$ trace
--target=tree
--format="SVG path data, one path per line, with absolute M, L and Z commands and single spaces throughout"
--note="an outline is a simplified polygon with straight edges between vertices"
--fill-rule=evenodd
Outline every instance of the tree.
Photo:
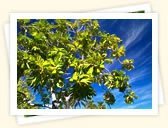
M 23 19 L 19 19 L 18 22 L 17 47 L 17 80 L 18 84 L 17 91 L 17 100 L 18 108 L 51 108 L 55 109 L 60 108 L 88 108 L 88 102 L 92 101 L 93 104 L 98 104 L 99 108 L 105 108 L 105 104 L 109 105 L 109 106 L 114 104 L 116 99 L 111 90 L 117 89 L 122 92 L 127 104 L 132 104 L 137 97 L 131 89 L 129 82 L 129 78 L 126 73 L 126 71 L 130 71 L 134 68 L 133 64 L 134 60 L 125 58 L 125 53 L 126 51 L 121 39 L 118 36 L 101 31 L 98 20 L 85 19 L 69 20 L 62 19 L 52 20 L 41 19 L 37 20 Z M 105 90 L 104 98 L 104 102 L 94 103 L 93 97 L 97 95 L 95 88 L 90 84 L 97 83 Z M 115 69 L 110 71 L 103 65 L 108 64 L 113 64 L 114 59 L 121 64 L 121 69 Z M 35 95 L 32 95 L 33 92 L 41 96 L 41 104 L 37 104 L 33 102 Z

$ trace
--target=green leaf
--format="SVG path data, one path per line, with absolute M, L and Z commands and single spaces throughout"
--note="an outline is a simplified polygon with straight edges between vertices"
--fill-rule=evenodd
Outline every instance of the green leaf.
M 93 19 L 76 19 L 72 20 L 66 19 L 60 19 L 48 21 L 47 19 L 38 19 L 32 22 L 30 19 L 18 19 L 17 50 L 17 80 L 18 84 L 17 91 L 17 107 L 23 109 L 39 109 L 39 107 L 34 107 L 29 102 L 36 98 L 36 95 L 31 95 L 30 86 L 34 92 L 35 92 L 42 97 L 42 106 L 51 102 L 51 93 L 55 92 L 56 99 L 61 102 L 57 109 L 66 109 L 78 107 L 85 108 L 92 108 L 101 109 L 106 108 L 107 105 L 112 106 L 115 102 L 115 98 L 111 91 L 115 89 L 124 94 L 125 103 L 131 104 L 137 98 L 134 92 L 128 91 L 131 87 L 128 76 L 126 75 L 125 70 L 131 71 L 134 67 L 134 60 L 126 58 L 126 50 L 124 44 L 121 44 L 122 40 L 116 35 L 100 30 L 99 20 Z M 92 83 L 97 83 L 102 89 L 107 91 L 104 95 L 103 101 L 93 101 L 93 96 L 97 96 L 96 86 L 92 86 Z M 122 70 L 114 70 L 111 72 L 104 72 L 105 64 L 112 64 L 112 61 L 120 61 L 118 67 L 122 66 Z M 65 101 L 65 97 L 71 95 L 68 105 Z M 107 55 L 108 51 L 110 51 L 112 55 Z M 48 91 L 48 92 L 42 90 L 50 90 L 51 88 L 52 92 Z M 122 63 L 120 60 L 121 57 Z
M 117 80 L 116 82 L 116 86 L 118 86 L 119 85 L 119 81 Z
M 103 68 L 104 70 L 104 64 L 102 64 L 101 63 L 100 68 Z
M 47 66 L 51 64 L 50 63 L 49 61 L 44 61 L 43 66 Z
M 32 36 L 37 36 L 38 32 L 34 31 L 32 34 Z
M 52 74 L 56 74 L 57 72 L 58 71 L 54 70 L 53 69 Z
M 57 85 L 56 83 L 57 87 L 62 88 L 64 85 L 63 81 L 59 79 Z
M 112 59 L 108 59 L 110 58 L 103 60 L 107 63 L 112 63 Z
M 64 74 L 64 72 L 63 71 L 59 71 L 59 74 Z
M 21 65 L 21 68 L 24 68 L 25 64 L 23 62 Z
M 36 76 L 32 81 L 30 85 L 32 85 L 36 82 L 37 78 Z
M 82 74 L 80 75 L 79 76 L 80 80 L 82 78 L 87 78 L 91 76 L 87 74 Z
M 88 77 L 87 79 L 83 79 L 79 82 L 87 84 L 91 83 L 90 79 Z
M 92 74 L 93 73 L 93 69 L 95 68 L 91 67 L 91 69 L 90 67 L 87 73 L 88 74 Z
M 100 69 L 96 68 L 98 69 L 96 69 L 97 73 L 100 73 Z
M 122 62 L 122 66 L 124 70 L 125 69 L 129 71 L 133 69 L 134 67 L 133 62 L 134 64 L 134 60 L 130 59 L 126 59 Z
M 68 80 L 71 82 L 73 82 L 73 79 L 71 78 Z
M 27 68 L 30 69 L 30 67 L 28 63 L 26 63 Z
M 72 78 L 72 79 L 76 81 L 78 78 L 78 73 L 76 72 L 74 72 Z
M 49 61 L 52 66 L 56 66 L 55 65 L 54 61 L 50 59 Z M 57 66 L 58 66 L 58 65 L 57 64 Z

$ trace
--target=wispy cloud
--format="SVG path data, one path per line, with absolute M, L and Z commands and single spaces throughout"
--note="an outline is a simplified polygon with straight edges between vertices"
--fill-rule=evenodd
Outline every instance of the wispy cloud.
M 151 88 L 151 83 L 147 84 L 144 88 L 143 86 L 143 90 L 141 86 L 140 86 L 133 90 L 135 91 L 135 92 L 141 95 L 150 94 L 152 90 L 151 91 L 152 86 Z
M 151 48 L 152 43 L 150 42 L 146 42 L 146 43 L 143 48 L 139 49 L 138 47 L 136 48 L 134 49 L 136 50 L 129 51 L 131 50 L 128 51 L 127 56 L 131 57 L 131 58 L 139 60 L 141 56 L 142 57 L 146 57 L 146 54 L 145 53 L 150 46 Z M 136 44 L 136 43 L 135 42 L 135 44 Z
M 116 89 L 117 90 L 112 91 L 116 98 L 116 100 L 115 104 L 110 107 L 113 108 L 128 108 L 137 109 L 142 108 L 140 109 L 147 108 L 151 108 L 152 106 L 152 86 L 151 79 L 152 75 L 151 66 L 152 62 L 151 45 L 152 47 L 151 36 L 149 29 L 150 31 L 151 22 L 148 21 L 150 20 L 142 20 L 128 21 L 124 20 L 120 21 L 119 19 L 119 22 L 116 21 L 111 24 L 113 27 L 113 32 L 116 32 L 123 40 L 123 42 L 126 47 L 126 54 L 125 58 L 121 58 L 121 61 L 126 58 L 130 59 L 134 59 L 134 63 L 135 69 L 129 72 L 127 70 L 126 72 L 130 79 L 129 83 L 132 85 L 133 92 L 134 90 L 135 92 L 138 97 L 139 98 L 134 101 L 134 104 L 128 105 L 125 103 L 124 94 L 120 92 Z M 106 64 L 105 67 L 110 71 L 117 69 L 121 69 L 121 64 L 120 64 L 116 61 L 114 61 L 113 64 Z M 96 99 L 102 98 L 103 94 L 101 93 L 102 94 L 98 95 Z M 106 26 L 108 31 L 110 26 Z
M 135 62 L 139 64 L 136 65 L 136 68 L 142 67 L 146 65 L 152 64 L 152 56 L 147 56 L 149 57 L 142 57 L 140 63 L 139 61 Z
M 151 74 L 152 73 L 148 71 L 148 69 L 142 67 L 142 68 L 139 69 L 134 71 L 134 72 L 129 73 L 129 77 L 130 77 L 129 83 L 131 84 L 138 81 L 139 80 L 143 79 L 144 81 L 146 77 L 147 76 Z
M 143 87 L 138 87 L 134 90 L 136 94 L 138 97 L 139 98 L 135 100 L 133 104 L 129 105 L 124 102 L 124 99 L 122 94 L 118 95 L 116 102 L 117 103 L 113 105 L 112 108 L 126 108 L 131 109 L 138 108 L 136 109 L 141 108 L 147 108 L 144 106 L 148 106 L 146 107 L 150 108 L 152 104 L 151 105 L 152 100 L 151 102 L 152 95 L 151 88 L 151 84 L 150 84 L 146 85 L 146 86 L 142 88 Z
M 151 101 L 143 101 L 145 102 L 140 102 L 136 104 L 128 105 L 127 108 L 130 109 L 137 109 L 141 107 L 141 109 L 143 105 L 144 106 L 151 104 Z
M 124 42 L 126 47 L 130 46 L 129 45 L 134 43 L 138 41 L 142 38 L 145 31 L 144 31 L 146 27 L 148 24 L 148 22 L 145 23 L 138 26 L 136 24 L 132 24 L 132 25 L 128 30 L 126 35 L 127 37 L 126 41 Z

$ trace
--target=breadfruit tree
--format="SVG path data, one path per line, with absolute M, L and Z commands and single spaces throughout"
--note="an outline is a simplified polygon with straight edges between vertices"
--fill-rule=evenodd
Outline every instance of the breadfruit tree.
M 134 60 L 126 58 L 126 49 L 121 39 L 114 34 L 111 34 L 101 30 L 100 27 L 99 20 L 85 19 L 68 20 L 64 19 L 49 19 L 51 20 L 43 19 L 18 19 L 17 24 L 17 83 L 17 105 L 19 109 L 44 108 L 57 109 L 80 108 L 94 108 L 103 109 L 108 108 L 115 103 L 117 99 L 111 91 L 116 89 L 124 94 L 123 95 L 126 104 L 132 104 L 137 97 L 134 92 L 133 92 L 129 83 L 129 78 L 126 72 L 130 71 L 134 68 L 133 64 Z M 94 101 L 94 97 L 98 95 L 96 91 L 93 82 L 97 84 L 105 90 L 101 102 Z M 110 71 L 106 68 L 105 64 L 113 64 L 114 61 L 118 61 L 121 68 Z M 37 96 L 41 98 L 36 99 Z

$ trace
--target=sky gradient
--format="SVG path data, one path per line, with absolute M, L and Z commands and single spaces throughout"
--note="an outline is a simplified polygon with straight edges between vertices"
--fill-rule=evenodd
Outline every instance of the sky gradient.
M 135 100 L 134 104 L 129 105 L 124 102 L 123 94 L 121 93 L 117 90 L 112 91 L 116 98 L 116 100 L 115 104 L 111 106 L 111 108 L 115 108 L 140 109 L 151 109 L 152 107 L 152 20 L 148 19 L 115 19 L 111 20 L 99 20 L 99 22 L 101 30 L 105 31 L 111 34 L 115 34 L 121 38 L 126 48 L 126 58 L 133 59 L 134 59 L 134 64 L 135 68 L 129 72 L 128 70 L 127 74 L 130 78 L 129 84 L 130 83 L 132 87 L 139 99 L 135 99 Z M 103 94 L 103 90 L 95 84 L 91 86 L 97 87 L 96 88 L 96 92 L 97 90 L 99 92 L 97 96 L 93 98 L 96 101 L 102 100 Z M 113 64 L 110 64 L 104 65 L 111 71 L 115 69 L 118 69 L 120 65 L 118 62 L 114 62 Z
M 129 105 L 124 102 L 123 93 L 119 92 L 117 89 L 113 90 L 112 91 L 116 99 L 116 100 L 115 104 L 110 107 L 113 109 L 145 109 L 151 109 L 152 107 L 152 20 L 148 19 L 100 19 L 98 20 L 100 27 L 101 30 L 111 34 L 115 34 L 122 39 L 123 43 L 126 48 L 126 56 L 120 59 L 122 60 L 125 58 L 130 59 L 134 59 L 134 69 L 126 72 L 127 74 L 130 78 L 129 82 L 132 87 L 132 90 L 135 91 L 135 92 L 139 99 L 135 99 L 133 104 Z M 94 97 L 94 101 L 103 101 L 103 95 L 104 93 L 102 87 L 98 86 L 98 84 L 92 84 L 92 85 L 96 91 L 97 95 L 97 96 Z M 115 61 L 114 60 L 113 64 L 106 64 L 105 67 L 110 71 L 121 68 L 119 62 Z M 34 102 L 39 103 L 41 98 L 39 97 L 41 96 L 36 93 Z M 52 22 L 52 19 L 51 21 L 48 22 Z

